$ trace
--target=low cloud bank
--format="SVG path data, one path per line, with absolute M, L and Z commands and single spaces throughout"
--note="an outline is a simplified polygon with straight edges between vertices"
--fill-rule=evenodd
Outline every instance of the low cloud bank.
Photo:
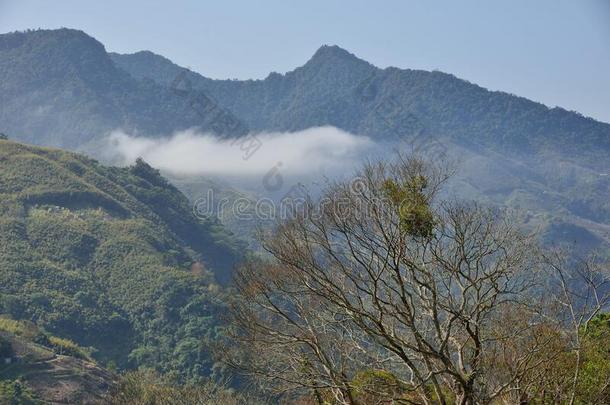
M 252 134 L 244 138 L 236 139 L 221 139 L 209 134 L 203 134 L 193 130 L 178 132 L 168 138 L 156 139 L 129 135 L 116 130 L 108 137 L 109 153 L 115 156 L 122 164 L 131 164 L 139 157 L 158 169 L 172 173 L 189 175 L 240 176 L 259 176 L 269 172 L 273 167 L 280 167 L 283 173 L 299 176 L 322 172 L 333 172 L 350 168 L 357 164 L 365 153 L 374 147 L 373 141 L 367 137 L 354 135 L 333 127 L 326 126 L 307 129 L 302 131 L 285 133 L 274 132 Z

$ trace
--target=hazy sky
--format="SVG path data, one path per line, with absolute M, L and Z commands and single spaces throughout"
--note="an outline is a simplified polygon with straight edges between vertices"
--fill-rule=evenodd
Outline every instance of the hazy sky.
M 270 71 L 285 72 L 303 64 L 321 44 L 336 44 L 380 67 L 395 66 L 405 68 L 438 69 L 495 90 L 503 90 L 554 106 L 558 105 L 610 123 L 610 0 L 406 1 L 357 1 L 311 0 L 298 2 L 285 0 L 261 1 L 180 1 L 122 0 L 88 1 L 0 0 L 0 32 L 34 28 L 51 28 L 66 27 L 82 29 L 106 45 L 107 50 L 124 53 L 147 49 L 163 55 L 177 63 L 214 78 L 264 78 Z

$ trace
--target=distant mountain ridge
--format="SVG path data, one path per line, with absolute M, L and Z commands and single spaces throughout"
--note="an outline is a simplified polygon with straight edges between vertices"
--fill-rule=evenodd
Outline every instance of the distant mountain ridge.
M 491 91 L 446 73 L 393 68 L 380 69 L 336 46 L 322 46 L 305 65 L 285 74 L 272 73 L 264 80 L 212 80 L 176 65 L 167 59 L 149 52 L 140 52 L 128 55 L 110 54 L 115 64 L 140 80 L 147 78 L 164 85 L 171 85 L 172 79 L 184 73 L 195 88 L 203 90 L 255 130 L 295 131 L 315 126 L 332 125 L 351 132 L 383 140 L 423 135 L 449 138 L 455 141 L 478 144 L 498 150 L 534 153 L 552 150 L 557 152 L 590 155 L 610 153 L 610 125 L 560 108 L 549 108 L 541 104 L 503 92 Z
M 21 141 L 73 149 L 94 148 L 109 131 L 120 128 L 130 133 L 151 136 L 166 136 L 177 130 L 194 127 L 226 136 L 240 136 L 251 130 L 295 131 L 317 126 L 332 125 L 347 131 L 381 140 L 402 139 L 420 135 L 447 138 L 497 150 L 534 153 L 546 151 L 585 156 L 594 164 L 610 153 L 610 125 L 560 108 L 551 108 L 507 93 L 490 91 L 446 73 L 394 68 L 381 69 L 336 46 L 322 46 L 307 63 L 286 74 L 272 73 L 264 80 L 212 80 L 174 64 L 170 60 L 147 51 L 126 55 L 107 53 L 102 44 L 81 31 L 68 29 L 8 33 L 0 35 L 0 130 Z
M 115 66 L 101 43 L 80 31 L 67 29 L 8 33 L 0 35 L 0 130 L 10 134 L 14 139 L 42 145 L 65 147 L 75 150 L 105 137 L 110 131 L 120 128 L 128 132 L 152 136 L 169 135 L 174 131 L 194 127 L 228 136 L 243 135 L 248 131 L 241 121 L 214 103 L 210 98 L 199 92 L 194 92 L 186 95 L 150 81 L 139 81 Z M 192 106 L 201 100 L 205 100 L 205 105 Z
M 461 161 L 452 191 L 455 195 L 523 211 L 523 223 L 532 229 L 542 229 L 542 239 L 550 243 L 579 243 L 587 249 L 610 245 L 610 179 L 604 174 L 610 172 L 610 125 L 560 108 L 551 108 L 515 95 L 488 90 L 446 73 L 393 68 L 380 69 L 337 46 L 322 46 L 304 66 L 284 74 L 272 73 L 264 80 L 213 80 L 181 67 L 162 57 L 146 51 L 128 55 L 110 54 L 115 64 L 140 80 L 151 80 L 170 87 L 176 77 L 186 78 L 191 86 L 209 94 L 222 106 L 241 118 L 253 130 L 294 131 L 321 125 L 330 125 L 386 143 L 389 150 L 400 142 L 417 147 L 428 142 L 438 142 L 450 155 Z

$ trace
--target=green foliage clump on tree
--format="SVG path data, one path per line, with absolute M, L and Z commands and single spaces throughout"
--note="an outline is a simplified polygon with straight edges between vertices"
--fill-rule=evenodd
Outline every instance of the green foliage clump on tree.
M 363 403 L 370 403 L 374 402 L 387 401 L 404 396 L 407 389 L 402 382 L 391 373 L 385 370 L 365 370 L 356 374 L 351 383 L 355 398 Z
M 426 238 L 431 236 L 434 228 L 434 216 L 431 210 L 428 199 L 424 192 L 427 186 L 427 181 L 424 176 L 418 175 L 401 183 L 392 179 L 385 180 L 383 186 L 387 197 L 398 212 L 401 227 L 406 234 L 413 236 Z

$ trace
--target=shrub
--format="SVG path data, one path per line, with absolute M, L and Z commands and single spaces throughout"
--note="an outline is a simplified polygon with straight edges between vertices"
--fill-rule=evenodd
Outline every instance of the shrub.
M 11 342 L 7 339 L 2 336 L 0 336 L 0 359 L 4 358 L 11 357 L 15 354 L 14 353 Z
M 50 336 L 49 341 L 51 346 L 55 352 L 61 355 L 67 355 L 86 360 L 91 361 L 91 350 L 83 348 L 79 346 L 71 340 Z

